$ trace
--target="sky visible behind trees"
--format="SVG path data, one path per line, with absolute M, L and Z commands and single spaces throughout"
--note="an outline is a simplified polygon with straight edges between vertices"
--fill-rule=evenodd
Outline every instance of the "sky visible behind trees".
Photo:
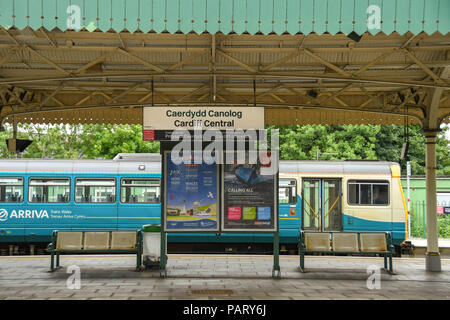
M 321 160 L 337 160 L 366 159 L 399 162 L 402 166 L 402 173 L 405 173 L 405 163 L 400 161 L 401 148 L 404 141 L 404 127 L 397 125 L 343 125 L 339 126 L 323 125 L 271 126 L 267 128 L 278 128 L 280 136 L 280 159 L 285 160 L 311 160 L 316 158 L 319 150 Z M 34 140 L 32 144 L 21 154 L 21 158 L 88 159 L 100 158 L 111 159 L 118 153 L 150 153 L 159 152 L 159 142 L 142 141 L 142 125 L 35 125 L 27 124 L 19 126 L 18 138 Z M 409 126 L 409 156 L 413 175 L 424 174 L 425 158 L 425 140 L 419 126 Z M 439 175 L 450 175 L 450 149 L 449 128 L 445 125 L 437 140 L 437 166 Z M 12 137 L 12 126 L 5 126 L 6 131 L 0 133 L 0 158 L 15 158 L 17 154 L 8 152 L 5 140 Z

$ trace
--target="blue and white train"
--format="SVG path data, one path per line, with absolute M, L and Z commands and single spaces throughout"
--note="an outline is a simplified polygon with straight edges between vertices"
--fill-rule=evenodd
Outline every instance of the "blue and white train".
M 19 248 L 28 250 L 30 244 L 43 246 L 50 241 L 52 230 L 135 230 L 146 224 L 160 224 L 161 200 L 161 167 L 159 154 L 119 154 L 112 160 L 46 160 L 26 159 L 0 160 L 0 248 Z M 279 225 L 281 250 L 295 251 L 300 230 L 329 231 L 391 231 L 395 245 L 399 247 L 407 237 L 407 214 L 405 201 L 400 181 L 400 168 L 397 163 L 374 161 L 280 161 L 279 188 Z M 206 233 L 169 233 L 168 238 L 170 253 L 172 248 L 202 249 L 211 252 L 219 252 L 223 250 L 271 250 L 272 234 L 244 234 L 232 233 L 219 235 Z

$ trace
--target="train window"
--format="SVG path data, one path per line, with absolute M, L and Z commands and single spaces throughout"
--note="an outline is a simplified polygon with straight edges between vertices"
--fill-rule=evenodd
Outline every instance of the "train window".
M 160 203 L 160 179 L 149 179 L 127 178 L 123 178 L 121 181 L 121 203 Z
M 77 178 L 76 181 L 75 201 L 82 203 L 111 203 L 115 202 L 115 194 L 116 190 L 115 183 L 115 179 L 106 179 L 84 178 Z
M 70 180 L 67 178 L 30 178 L 29 183 L 29 202 L 36 203 L 64 203 L 69 202 L 70 198 Z
M 348 183 L 348 203 L 354 205 L 389 205 L 389 181 L 364 181 L 350 180 Z
M 295 179 L 279 179 L 279 203 L 282 204 L 294 204 L 297 202 L 296 181 Z
M 0 178 L 0 202 L 22 202 L 23 200 L 24 181 L 23 178 L 6 178 L 2 177 L 4 178 Z

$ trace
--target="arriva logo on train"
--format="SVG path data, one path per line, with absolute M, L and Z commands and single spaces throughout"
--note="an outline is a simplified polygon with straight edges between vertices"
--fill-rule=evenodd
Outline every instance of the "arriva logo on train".
M 7 210 L 3 208 L 0 208 L 0 222 L 3 222 L 9 219 L 86 219 L 87 217 L 82 214 L 75 214 L 70 210 L 49 210 L 49 212 L 45 209 L 25 210 L 21 210 L 12 209 L 9 215 Z
M 15 218 L 18 219 L 22 218 L 27 219 L 40 219 L 47 218 L 48 220 L 49 216 L 47 210 L 12 210 L 10 214 L 9 215 L 6 209 L 2 208 L 1 210 L 0 208 L 0 220 L 1 222 L 6 221 L 6 220 Z

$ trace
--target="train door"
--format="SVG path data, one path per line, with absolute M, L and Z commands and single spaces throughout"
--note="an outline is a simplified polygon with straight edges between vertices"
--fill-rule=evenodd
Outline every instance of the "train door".
M 319 178 L 307 178 L 302 180 L 302 209 L 302 226 L 303 230 L 325 231 L 342 231 L 341 194 L 342 196 L 341 185 L 341 180 L 334 178 L 327 178 L 323 179 Z

